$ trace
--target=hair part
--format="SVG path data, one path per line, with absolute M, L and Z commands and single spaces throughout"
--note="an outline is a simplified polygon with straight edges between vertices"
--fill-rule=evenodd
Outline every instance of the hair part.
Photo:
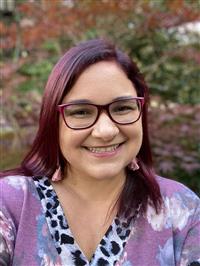
M 148 89 L 143 77 L 136 65 L 128 56 L 108 41 L 101 39 L 96 39 L 81 43 L 67 51 L 60 59 L 54 67 L 49 77 L 45 88 L 40 115 L 39 124 L 39 128 L 34 141 L 32 147 L 22 162 L 19 168 L 9 171 L 5 171 L 4 175 L 21 174 L 28 176 L 46 176 L 51 178 L 59 163 L 63 172 L 67 162 L 61 152 L 59 145 L 59 113 L 56 108 L 62 101 L 65 96 L 71 89 L 83 71 L 93 64 L 103 61 L 112 61 L 119 65 L 120 67 L 132 82 L 136 90 L 138 96 L 144 97 L 145 101 L 143 108 L 142 117 L 143 138 L 141 147 L 137 157 L 139 161 L 140 169 L 135 172 L 126 169 L 127 177 L 124 187 L 119 199 L 119 214 L 123 216 L 130 214 L 140 204 L 142 204 L 142 210 L 145 211 L 149 201 L 158 213 L 162 202 L 160 190 L 153 169 L 152 157 L 149 140 L 147 114 L 148 104 L 149 100 Z

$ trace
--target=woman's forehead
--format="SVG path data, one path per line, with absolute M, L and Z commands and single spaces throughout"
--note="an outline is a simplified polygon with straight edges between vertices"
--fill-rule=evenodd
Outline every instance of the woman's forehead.
M 133 97 L 137 95 L 136 91 L 131 80 L 128 79 L 128 78 L 121 68 L 114 62 L 107 62 L 102 61 L 94 64 L 87 68 L 79 77 L 74 85 L 64 98 L 64 101 L 74 101 L 82 99 L 83 100 L 95 100 L 99 99 L 107 101 L 108 100 L 110 101 L 118 97 L 125 97 L 129 96 Z

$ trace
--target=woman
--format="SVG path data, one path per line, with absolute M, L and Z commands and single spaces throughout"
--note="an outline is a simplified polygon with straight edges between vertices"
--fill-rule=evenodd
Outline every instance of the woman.
M 1 241 L 0 258 L 1 265 L 67 265 L 142 265 L 164 266 L 171 265 L 200 265 L 200 250 L 198 246 L 200 242 L 199 198 L 182 184 L 156 176 L 153 170 L 147 123 L 148 88 L 141 74 L 129 57 L 106 41 L 99 39 L 88 41 L 70 49 L 58 62 L 49 76 L 43 99 L 37 136 L 30 151 L 18 169 L 5 172 L 1 182 L 1 200 L 2 204 L 0 230 Z

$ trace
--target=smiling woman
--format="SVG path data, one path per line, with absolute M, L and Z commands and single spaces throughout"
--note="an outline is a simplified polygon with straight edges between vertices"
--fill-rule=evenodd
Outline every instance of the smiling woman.
M 70 265 L 89 265 L 93 266 L 114 265 L 161 265 L 200 265 L 200 250 L 196 248 L 200 240 L 199 215 L 200 200 L 194 193 L 181 184 L 158 176 L 154 173 L 148 134 L 147 118 L 148 88 L 142 76 L 134 63 L 127 55 L 105 40 L 97 39 L 82 43 L 70 49 L 56 64 L 49 77 L 45 90 L 41 111 L 38 131 L 31 150 L 17 169 L 5 171 L 0 183 L 2 209 L 0 213 L 0 236 L 1 240 L 0 261 L 2 265 Z M 30 242 L 32 238 L 32 248 L 24 253 Z
M 63 106 L 77 111 L 65 112 L 64 117 L 60 122 L 59 138 L 61 151 L 68 163 L 68 178 L 65 179 L 68 183 L 71 175 L 73 180 L 80 177 L 77 181 L 77 185 L 86 179 L 101 179 L 107 183 L 107 178 L 113 178 L 113 184 L 117 185 L 117 176 L 119 176 L 119 181 L 125 180 L 125 168 L 138 153 L 140 149 L 142 141 L 142 126 L 140 117 L 141 111 L 141 105 L 140 101 L 144 98 L 137 98 L 137 94 L 132 82 L 128 79 L 126 75 L 116 63 L 111 61 L 102 61 L 89 66 L 80 76 L 70 91 L 64 98 L 62 102 L 65 104 L 73 102 L 77 102 L 76 104 Z M 84 98 L 94 105 L 82 104 Z M 98 97 L 101 89 L 102 96 Z M 71 128 L 80 130 L 75 132 Z M 115 100 L 120 98 L 124 100 Z M 71 172 L 76 171 L 76 173 Z

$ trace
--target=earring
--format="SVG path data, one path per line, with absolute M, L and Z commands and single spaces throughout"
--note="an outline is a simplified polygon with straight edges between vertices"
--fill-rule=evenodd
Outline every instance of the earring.
M 59 166 L 54 173 L 51 179 L 52 179 L 52 181 L 56 182 L 62 180 L 61 169 L 61 167 Z
M 135 171 L 139 169 L 140 168 L 137 162 L 137 159 L 134 159 L 128 166 L 129 169 L 133 171 Z

